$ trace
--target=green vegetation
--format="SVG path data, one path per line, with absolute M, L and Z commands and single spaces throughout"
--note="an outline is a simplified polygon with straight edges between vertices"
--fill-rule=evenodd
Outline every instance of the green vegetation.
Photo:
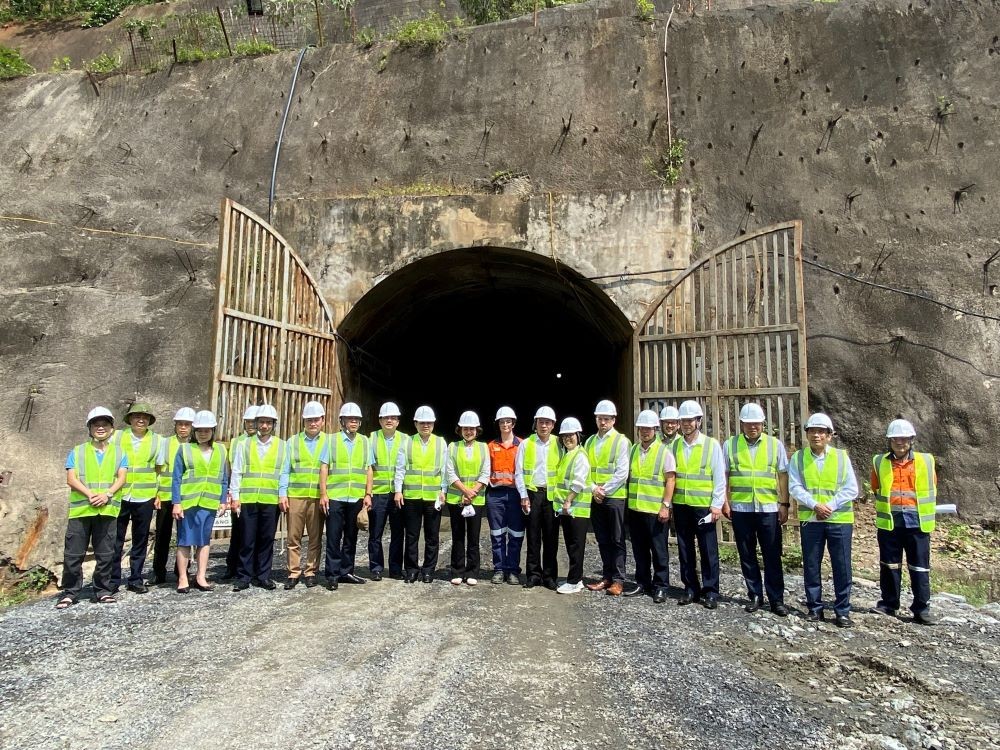
M 257 56 L 276 53 L 280 50 L 272 44 L 256 39 L 238 41 L 233 47 L 233 51 L 234 55 L 252 56 Z
M 540 10 L 567 5 L 576 4 L 587 0 L 461 0 L 462 10 L 477 24 L 492 23 L 533 13 L 536 7 Z
M 739 555 L 736 546 L 731 544 L 719 544 L 719 557 L 720 563 L 729 566 L 739 565 Z
M 977 606 L 984 604 L 989 601 L 993 587 L 991 581 L 984 579 L 964 579 L 948 576 L 932 569 L 930 576 L 931 588 L 933 593 L 943 592 L 955 594 L 965 597 L 968 603 Z
M 222 58 L 228 55 L 227 49 L 206 49 L 202 47 L 182 45 L 178 42 L 177 49 L 177 62 L 182 64 Z
M 637 19 L 644 21 L 648 21 L 652 19 L 655 11 L 655 6 L 652 0 L 635 0 L 635 12 Z
M 57 58 L 53 59 L 50 69 L 50 72 L 62 72 L 70 70 L 72 67 L 72 63 L 71 58 L 67 56 Z
M 0 587 L 0 608 L 13 606 L 23 603 L 37 594 L 45 590 L 54 580 L 50 572 L 40 568 L 33 568 L 11 587 Z
M 401 25 L 391 37 L 402 47 L 429 50 L 439 49 L 445 42 L 447 36 L 450 31 L 463 25 L 462 19 L 456 18 L 449 22 L 449 21 L 435 12 L 431 12 L 422 18 L 409 21 Z
M 156 22 L 149 20 L 132 19 L 123 24 L 122 28 L 127 32 L 135 34 L 143 41 L 151 41 L 152 37 L 151 30 L 159 26 Z
M 388 49 L 384 49 L 380 55 L 377 67 L 377 72 L 381 73 L 387 68 L 390 53 Z
M 782 562 L 783 568 L 787 571 L 797 571 L 801 572 L 803 564 L 803 556 L 801 547 L 794 545 L 785 545 L 782 550 Z
M 35 72 L 34 68 L 26 62 L 21 54 L 18 50 L 6 47 L 0 45 L 0 80 L 11 79 L 29 75 Z
M 648 162 L 649 169 L 664 185 L 669 186 L 676 184 L 680 177 L 686 153 L 687 142 L 683 139 L 676 138 L 668 148 L 654 160 Z
M 88 28 L 104 25 L 118 16 L 129 6 L 149 4 L 157 0 L 0 0 L 0 22 L 15 21 L 25 22 L 49 20 L 61 20 L 82 16 L 81 27 Z
M 938 120 L 940 120 L 955 113 L 955 107 L 953 102 L 947 97 L 943 96 L 938 96 L 936 102 L 935 115 Z
M 368 49 L 372 47 L 376 39 L 376 31 L 371 27 L 363 27 L 356 32 L 355 40 L 359 47 L 363 49 Z
M 113 72 L 120 68 L 122 63 L 121 59 L 118 55 L 113 56 L 106 53 L 102 53 L 97 57 L 92 60 L 84 62 L 84 68 L 92 73 L 96 73 L 100 74 Z

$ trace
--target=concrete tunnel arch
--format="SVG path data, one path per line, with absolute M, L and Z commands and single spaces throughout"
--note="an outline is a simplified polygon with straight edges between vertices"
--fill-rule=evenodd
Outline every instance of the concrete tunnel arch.
M 578 416 L 588 432 L 593 430 L 592 409 L 598 398 L 612 398 L 619 406 L 621 428 L 630 433 L 632 398 L 631 323 L 606 292 L 568 266 L 536 253 L 503 247 L 471 247 L 438 252 L 406 264 L 378 282 L 354 304 L 340 324 L 340 373 L 344 399 L 360 402 L 366 416 L 363 429 L 375 429 L 378 405 L 387 399 L 397 401 L 402 411 L 401 430 L 412 432 L 412 411 L 425 402 L 437 411 L 437 433 L 450 437 L 460 412 L 470 408 L 478 412 L 487 438 L 493 435 L 492 419 L 499 405 L 512 405 L 519 417 L 518 434 L 528 434 L 533 411 L 543 402 L 552 406 L 559 417 Z

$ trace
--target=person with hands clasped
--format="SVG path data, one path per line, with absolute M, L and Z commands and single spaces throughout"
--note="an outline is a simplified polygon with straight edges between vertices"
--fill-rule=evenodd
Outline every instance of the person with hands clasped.
M 287 515 L 287 546 L 288 578 L 284 585 L 284 590 L 293 590 L 304 577 L 305 587 L 316 587 L 324 532 L 323 513 L 320 506 L 320 487 L 321 461 L 326 449 L 329 437 L 323 430 L 325 423 L 325 409 L 319 401 L 309 401 L 303 406 L 302 417 L 303 429 L 287 440 L 289 450 L 290 462 L 287 509 L 281 508 Z M 309 540 L 305 567 L 302 566 L 301 544 L 304 533 Z
M 582 427 L 578 419 L 569 416 L 561 422 L 559 433 L 564 452 L 557 467 L 554 484 L 551 490 L 551 506 L 559 520 L 562 528 L 569 565 L 566 581 L 555 589 L 560 594 L 574 594 L 584 590 L 583 572 L 586 537 L 591 515 L 591 490 L 590 477 L 591 469 L 586 451 L 581 447 L 582 437 Z
M 232 512 L 230 516 L 231 528 L 229 542 L 229 547 L 226 558 L 226 572 L 221 580 L 232 580 L 238 576 L 239 563 L 242 544 L 242 522 L 238 512 Z M 251 405 L 246 408 L 243 415 L 243 431 L 231 440 L 228 450 L 231 462 L 238 451 L 240 444 L 253 438 L 256 433 L 256 415 L 259 407 Z M 227 504 L 232 508 L 231 495 L 227 499 Z
M 525 517 L 515 485 L 515 469 L 516 457 L 521 441 L 513 432 L 516 422 L 516 415 L 512 407 L 504 406 L 496 411 L 495 420 L 499 435 L 488 443 L 491 467 L 486 499 L 486 508 L 491 538 L 491 547 L 494 572 L 491 580 L 493 584 L 506 583 L 520 585 L 520 554 L 525 531 Z
M 192 440 L 193 426 L 196 411 L 189 407 L 182 407 L 173 415 L 174 435 L 161 441 L 161 456 L 157 463 L 163 466 L 163 470 L 158 476 L 158 488 L 155 503 L 155 519 L 156 529 L 154 541 L 153 576 L 148 582 L 149 586 L 166 583 L 166 565 L 169 557 L 171 536 L 174 524 L 172 493 L 173 461 L 178 452 L 179 446 Z
M 606 591 L 607 595 L 620 596 L 624 591 L 626 556 L 625 529 L 625 511 L 627 503 L 627 484 L 629 473 L 630 440 L 614 429 L 617 413 L 616 405 L 608 400 L 602 400 L 597 405 L 594 412 L 597 434 L 590 436 L 584 446 L 590 466 L 593 497 L 592 518 L 594 533 L 598 543 L 603 566 L 602 579 L 586 586 L 591 591 Z
M 398 429 L 401 413 L 399 407 L 393 402 L 384 402 L 379 411 L 379 429 L 370 433 L 371 452 L 370 461 L 373 467 L 372 502 L 368 546 L 369 564 L 372 581 L 381 581 L 387 564 L 389 577 L 401 580 L 403 567 L 404 529 L 402 510 L 394 501 L 393 482 L 398 456 L 403 450 L 409 437 Z M 382 540 L 387 524 L 391 533 L 387 561 Z
M 488 485 L 490 474 L 490 461 L 487 445 L 475 439 L 483 434 L 479 418 L 475 412 L 467 411 L 460 416 L 456 432 L 463 439 L 449 444 L 446 471 L 447 488 L 446 501 L 449 513 L 452 538 L 451 571 L 453 585 L 467 584 L 474 587 L 478 582 L 477 576 L 480 563 L 480 553 L 479 544 L 483 507 L 486 503 L 481 491 Z
M 526 589 L 541 585 L 551 590 L 557 589 L 558 566 L 557 557 L 559 537 L 559 518 L 550 513 L 551 505 L 548 491 L 555 483 L 556 473 L 562 453 L 558 438 L 552 434 L 556 425 L 556 415 L 552 408 L 543 405 L 534 414 L 534 432 L 519 444 L 515 462 L 515 484 L 521 500 L 522 511 L 527 517 L 526 583 Z

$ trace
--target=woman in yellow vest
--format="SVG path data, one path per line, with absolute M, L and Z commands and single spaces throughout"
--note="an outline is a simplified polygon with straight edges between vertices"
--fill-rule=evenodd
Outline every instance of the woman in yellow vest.
M 172 513 L 178 524 L 178 545 L 176 550 L 178 578 L 177 594 L 187 594 L 190 590 L 187 568 L 193 549 L 197 555 L 197 572 L 193 587 L 201 591 L 213 590 L 206 579 L 212 531 L 215 519 L 226 507 L 229 477 L 227 452 L 223 444 L 215 441 L 216 417 L 211 411 L 204 410 L 196 413 L 193 423 L 196 445 L 189 442 L 181 443 L 172 461 Z
M 479 417 L 475 412 L 467 411 L 460 416 L 456 432 L 463 440 L 454 442 L 449 446 L 446 467 L 446 478 L 448 485 L 446 497 L 452 534 L 451 583 L 458 586 L 464 582 L 473 587 L 478 583 L 477 575 L 480 565 L 480 552 L 479 545 L 483 507 L 486 501 L 481 491 L 489 484 L 491 465 L 487 444 L 476 440 L 482 433 Z
M 934 623 L 929 611 L 930 589 L 930 535 L 936 524 L 937 480 L 934 455 L 912 450 L 916 434 L 913 424 L 903 419 L 895 419 L 888 426 L 886 434 L 889 451 L 872 457 L 871 486 L 875 496 L 877 538 L 880 555 L 880 577 L 881 599 L 875 607 L 875 612 L 894 617 L 900 605 L 902 560 L 905 552 L 913 598 L 910 609 L 915 623 L 929 625 Z
M 586 452 L 581 446 L 583 436 L 581 423 L 576 418 L 568 417 L 561 422 L 559 435 L 564 451 L 556 471 L 555 484 L 550 493 L 553 511 L 559 516 L 569 563 L 567 578 L 556 590 L 559 594 L 574 594 L 583 590 L 583 566 L 587 532 L 591 516 L 591 466 Z
M 180 445 L 191 441 L 195 411 L 189 407 L 181 407 L 174 415 L 174 434 L 167 439 L 162 440 L 161 456 L 158 463 L 164 467 L 158 477 L 158 489 L 155 504 L 156 511 L 155 518 L 156 530 L 154 540 L 153 576 L 148 584 L 153 585 L 163 584 L 166 580 L 166 567 L 169 556 L 171 538 L 174 525 L 172 493 L 173 460 L 177 453 Z
M 69 489 L 69 517 L 65 540 L 62 592 L 55 607 L 63 609 L 75 604 L 83 585 L 82 563 L 88 547 L 93 547 L 96 564 L 93 576 L 94 602 L 115 603 L 111 578 L 117 521 L 121 501 L 120 492 L 127 479 L 127 456 L 110 440 L 114 432 L 112 412 L 102 406 L 90 410 L 86 423 L 91 440 L 73 447 L 68 456 L 65 467 Z

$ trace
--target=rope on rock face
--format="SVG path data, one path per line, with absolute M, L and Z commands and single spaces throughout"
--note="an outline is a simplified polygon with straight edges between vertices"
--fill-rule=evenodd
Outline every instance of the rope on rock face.
M 30 217 L 14 215 L 0 215 L 0 220 L 56 226 L 68 229 L 108 235 L 163 241 L 190 246 L 217 249 L 218 243 L 198 242 L 163 236 L 103 229 L 64 223 Z

